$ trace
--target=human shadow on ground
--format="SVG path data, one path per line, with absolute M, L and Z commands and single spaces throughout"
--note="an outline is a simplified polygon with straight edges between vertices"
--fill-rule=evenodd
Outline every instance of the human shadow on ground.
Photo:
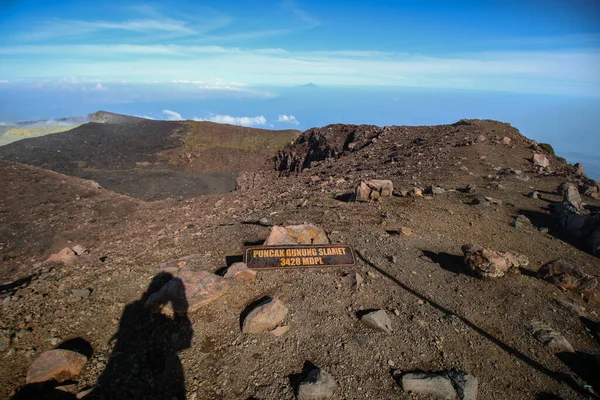
M 182 350 L 190 347 L 193 330 L 186 312 L 176 314 L 172 317 L 163 314 L 151 312 L 146 306 L 147 299 L 173 278 L 182 286 L 176 292 L 186 294 L 182 282 L 168 273 L 162 272 L 154 277 L 146 292 L 136 301 L 127 305 L 122 314 L 118 331 L 112 338 L 115 344 L 105 369 L 99 378 L 96 386 L 85 398 L 86 400 L 99 399 L 186 399 L 184 372 L 178 354 Z M 183 305 L 178 304 L 177 309 L 187 310 L 187 303 Z

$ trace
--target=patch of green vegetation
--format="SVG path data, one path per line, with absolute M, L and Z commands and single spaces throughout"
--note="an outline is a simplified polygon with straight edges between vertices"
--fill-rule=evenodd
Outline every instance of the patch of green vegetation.
M 188 159 L 199 157 L 202 153 L 216 149 L 226 149 L 237 151 L 252 152 L 268 156 L 282 149 L 298 137 L 300 132 L 295 130 L 277 131 L 266 130 L 191 121 L 181 121 L 179 129 L 173 132 L 173 136 L 179 138 L 181 142 L 181 146 L 163 155 L 169 164 L 176 165 L 186 163 Z
M 546 143 L 540 143 L 539 145 L 541 149 L 545 151 L 547 153 L 552 155 L 556 155 L 555 154 L 553 147 L 550 144 Z

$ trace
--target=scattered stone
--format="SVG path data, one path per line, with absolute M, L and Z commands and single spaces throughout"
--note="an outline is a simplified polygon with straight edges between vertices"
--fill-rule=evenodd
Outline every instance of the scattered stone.
M 513 223 L 513 226 L 517 229 L 524 229 L 524 228 L 532 226 L 531 222 L 526 216 L 519 214 L 515 219 Z
M 72 289 L 71 291 L 70 289 L 70 294 L 75 297 L 83 298 L 87 298 L 90 296 L 91 292 L 91 290 L 89 289 Z
M 550 163 L 546 155 L 539 153 L 534 153 L 532 157 L 532 160 L 535 166 L 538 166 L 543 168 L 547 168 L 550 164 Z
M 586 294 L 591 292 L 597 287 L 597 278 L 587 274 L 579 268 L 572 265 L 561 259 L 556 259 L 542 266 L 538 271 L 538 277 L 548 281 L 562 288 L 573 292 Z
M 577 186 L 578 185 L 568 182 L 566 182 L 559 186 L 559 191 L 562 191 L 563 198 L 563 202 L 567 203 L 573 207 L 577 210 L 581 210 L 583 202 Z
M 462 245 L 462 250 L 465 256 L 465 263 L 474 273 L 483 278 L 494 278 L 504 276 L 510 269 L 527 266 L 529 262 L 527 257 L 511 252 L 500 252 L 487 249 L 475 244 Z
M 595 194 L 598 194 L 598 187 L 594 185 L 585 185 L 583 188 L 583 194 L 592 197 L 594 197 Z
M 269 222 L 268 218 L 264 217 L 259 220 L 259 224 L 263 226 L 271 226 L 270 222 Z
M 443 399 L 456 399 L 457 395 L 453 385 L 451 379 L 437 374 L 429 374 L 421 372 L 412 372 L 404 374 L 401 378 L 401 386 L 404 391 L 423 395 L 427 395 Z
M 496 205 L 502 205 L 502 201 L 500 200 L 494 199 L 490 197 L 485 197 L 485 200 L 490 203 Z
M 56 262 L 64 264 L 68 266 L 72 266 L 76 264 L 78 259 L 74 251 L 66 247 L 59 252 L 50 256 L 46 261 L 46 263 Z
M 443 188 L 436 186 L 430 186 L 427 191 L 427 192 L 432 194 L 435 195 L 440 195 L 445 193 L 445 191 Z
M 583 167 L 580 163 L 576 163 L 575 165 L 574 163 L 574 167 L 577 175 L 585 175 L 584 170 L 583 172 Z
M 337 386 L 336 382 L 332 375 L 325 371 L 319 368 L 315 368 L 309 372 L 305 380 L 301 382 L 298 388 L 297 400 L 327 400 L 332 397 Z
M 560 352 L 569 352 L 573 353 L 574 351 L 572 346 L 561 333 L 557 332 L 547 325 L 539 321 L 532 321 L 528 324 L 528 328 L 536 339 L 545 345 L 551 348 Z
M 357 291 L 364 282 L 364 280 L 362 277 L 359 273 L 355 273 L 353 285 L 353 289 Z
M 202 271 L 194 269 L 187 265 L 178 272 L 176 276 L 164 285 L 158 292 L 151 295 L 144 306 L 153 312 L 161 312 L 183 314 L 187 312 L 193 312 L 202 306 L 211 302 L 222 296 L 231 285 L 231 281 L 206 271 Z
M 60 383 L 79 375 L 87 361 L 86 356 L 73 351 L 62 349 L 54 349 L 43 353 L 30 365 L 26 378 L 26 384 L 44 382 L 53 379 Z
M 79 244 L 76 244 L 72 249 L 73 252 L 78 256 L 80 256 L 87 252 L 87 249 Z
M 517 177 L 516 178 L 522 181 L 526 182 L 530 180 L 530 177 L 527 175 L 523 174 L 519 174 L 515 176 Z
M 330 242 L 325 232 L 322 228 L 308 224 L 303 225 L 295 225 L 283 227 L 281 226 L 273 226 L 269 235 L 264 244 L 265 245 L 310 244 L 329 244 Z
M 415 187 L 409 191 L 409 196 L 416 197 L 422 197 L 423 195 L 422 189 Z
M 289 331 L 290 327 L 287 325 L 285 326 L 281 326 L 277 327 L 271 331 L 269 332 L 273 335 L 277 337 L 283 336 L 283 335 Z
M 505 145 L 510 145 L 511 141 L 511 138 L 507 137 L 505 137 L 502 139 L 502 143 Z
M 248 268 L 246 264 L 242 262 L 236 262 L 229 267 L 225 273 L 224 278 L 229 279 L 235 278 L 233 279 L 244 280 L 253 283 L 256 278 L 257 272 Z
M 538 230 L 543 233 L 548 233 L 549 231 L 550 230 L 546 227 L 539 227 Z
M 244 333 L 256 334 L 272 330 L 284 320 L 289 310 L 282 301 L 276 298 L 267 298 L 267 299 L 254 308 L 246 317 L 243 322 L 242 329 Z
M 410 236 L 414 233 L 408 228 L 403 226 L 390 226 L 385 229 L 387 233 L 388 233 L 392 235 L 401 235 Z
M 535 191 L 533 191 L 528 194 L 529 199 L 530 198 L 535 199 L 540 199 L 540 195 L 539 192 Z
M 365 314 L 361 317 L 360 321 L 366 325 L 374 329 L 380 330 L 389 334 L 392 332 L 391 321 L 390 317 L 385 310 L 377 310 Z
M 453 372 L 450 372 L 446 374 L 452 381 L 457 394 L 460 400 L 477 400 L 478 394 L 478 378 L 475 377 L 465 372 L 461 371 L 457 371 Z
M 563 309 L 578 317 L 585 316 L 585 308 L 577 304 L 560 299 L 556 298 L 553 298 L 553 302 L 555 303 Z
M 355 200 L 362 202 L 372 200 L 376 200 L 382 197 L 388 197 L 392 196 L 393 190 L 393 183 L 389 180 L 370 180 L 368 181 L 361 181 L 355 189 Z

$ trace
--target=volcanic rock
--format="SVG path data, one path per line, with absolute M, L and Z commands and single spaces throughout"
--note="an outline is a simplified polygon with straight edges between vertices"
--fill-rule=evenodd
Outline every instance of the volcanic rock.
M 64 264 L 68 266 L 74 266 L 77 262 L 78 258 L 74 251 L 66 247 L 59 252 L 50 256 L 46 261 L 46 263 L 56 262 Z
M 543 168 L 547 168 L 550 164 L 549 160 L 548 159 L 544 154 L 538 153 L 534 153 L 532 157 L 532 160 L 535 166 L 538 166 Z
M 283 227 L 281 226 L 273 226 L 269 235 L 264 244 L 265 245 L 285 245 L 289 244 L 293 245 L 302 244 L 329 244 L 330 242 L 325 232 L 322 228 L 313 225 L 307 224 L 305 225 L 296 225 Z
M 360 321 L 369 327 L 378 330 L 380 330 L 389 334 L 392 333 L 391 320 L 385 310 L 375 310 L 377 311 L 372 311 L 365 314 L 360 318 Z
M 327 400 L 332 397 L 337 386 L 336 382 L 332 375 L 325 371 L 319 368 L 315 368 L 309 372 L 306 378 L 299 384 L 297 399 L 300 400 Z
M 73 378 L 80 374 L 87 361 L 86 356 L 73 351 L 62 349 L 55 349 L 42 353 L 31 365 L 27 373 L 26 380 L 27 384 L 32 383 L 44 382 L 53 379 L 60 382 Z
M 277 327 L 285 318 L 288 312 L 288 309 L 282 301 L 278 299 L 268 298 L 250 311 L 243 322 L 242 329 L 244 333 L 256 334 L 271 330 Z
M 578 210 L 582 208 L 582 199 L 579 192 L 577 185 L 567 182 L 565 184 L 561 185 L 562 189 L 563 197 L 563 201 Z
M 462 245 L 462 250 L 465 256 L 465 264 L 479 276 L 485 278 L 494 278 L 503 276 L 510 268 L 516 268 L 529 265 L 527 257 L 511 252 L 502 252 L 490 250 L 475 244 Z
M 531 222 L 526 216 L 519 214 L 515 219 L 513 223 L 513 226 L 517 229 L 522 229 L 529 226 L 533 226 Z
M 231 265 L 227 270 L 223 278 L 234 278 L 240 280 L 244 280 L 252 283 L 255 281 L 257 273 L 253 270 L 249 269 L 245 263 L 241 262 L 238 262 Z
M 580 293 L 588 293 L 594 290 L 597 285 L 597 278 L 587 274 L 579 268 L 572 265 L 561 259 L 556 259 L 542 266 L 538 271 L 538 277 L 554 284 L 567 290 Z
M 557 332 L 547 325 L 539 321 L 531 321 L 528 326 L 528 328 L 531 332 L 535 338 L 545 345 L 551 348 L 560 352 L 569 352 L 573 354 L 574 350 L 572 346 L 561 333 Z
M 412 372 L 404 374 L 401 378 L 401 386 L 404 391 L 424 395 L 428 395 L 436 398 L 445 399 L 456 399 L 457 395 L 453 385 L 451 379 L 437 374 L 429 374 L 421 372 Z
M 223 295 L 231 285 L 230 281 L 209 272 L 194 269 L 187 265 L 179 271 L 175 277 L 166 283 L 160 290 L 149 297 L 145 305 L 151 312 L 161 312 L 183 314 L 197 310 L 198 308 L 215 300 Z
M 362 181 L 356 186 L 355 191 L 355 197 L 356 201 L 363 201 L 376 200 L 382 197 L 391 197 L 393 190 L 393 183 L 389 180 L 370 180 L 368 181 Z

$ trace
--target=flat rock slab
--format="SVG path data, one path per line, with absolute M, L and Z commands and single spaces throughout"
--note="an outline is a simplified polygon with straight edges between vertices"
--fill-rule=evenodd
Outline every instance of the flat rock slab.
M 428 395 L 436 398 L 445 399 L 456 399 L 457 395 L 452 382 L 449 378 L 436 374 L 430 374 L 418 372 L 413 372 L 404 374 L 401 379 L 401 384 L 404 391 L 424 395 Z
M 315 368 L 309 372 L 305 380 L 301 382 L 298 388 L 297 400 L 327 400 L 332 397 L 337 386 L 336 382 L 332 375 L 325 371 L 319 368 Z
M 391 197 L 393 192 L 393 183 L 389 180 L 377 180 L 362 181 L 356 186 L 355 191 L 355 200 L 361 202 L 363 201 L 376 200 L 383 197 Z
M 80 374 L 87 361 L 87 357 L 79 353 L 73 351 L 62 349 L 54 349 L 43 353 L 30 365 L 26 378 L 26 384 L 44 382 L 53 379 L 60 382 L 73 378 Z
M 313 244 L 329 244 L 330 242 L 325 232 L 322 228 L 309 224 L 303 224 L 305 225 L 279 226 L 273 226 L 269 235 L 264 244 L 265 245 L 284 245 Z
M 189 266 L 185 266 L 178 272 L 176 276 L 168 282 L 156 293 L 150 296 L 145 305 L 150 310 L 154 312 L 179 313 L 193 312 L 202 306 L 211 302 L 222 296 L 231 286 L 231 281 L 206 271 L 196 270 Z
M 242 326 L 242 331 L 245 333 L 256 334 L 272 330 L 284 320 L 288 313 L 288 309 L 282 301 L 278 299 L 267 298 L 269 299 L 266 299 L 250 311 L 244 320 Z
M 61 263 L 68 266 L 72 266 L 76 264 L 78 260 L 78 257 L 74 251 L 67 247 L 65 247 L 59 252 L 50 256 L 46 261 L 46 263 L 50 263 L 54 262 Z

